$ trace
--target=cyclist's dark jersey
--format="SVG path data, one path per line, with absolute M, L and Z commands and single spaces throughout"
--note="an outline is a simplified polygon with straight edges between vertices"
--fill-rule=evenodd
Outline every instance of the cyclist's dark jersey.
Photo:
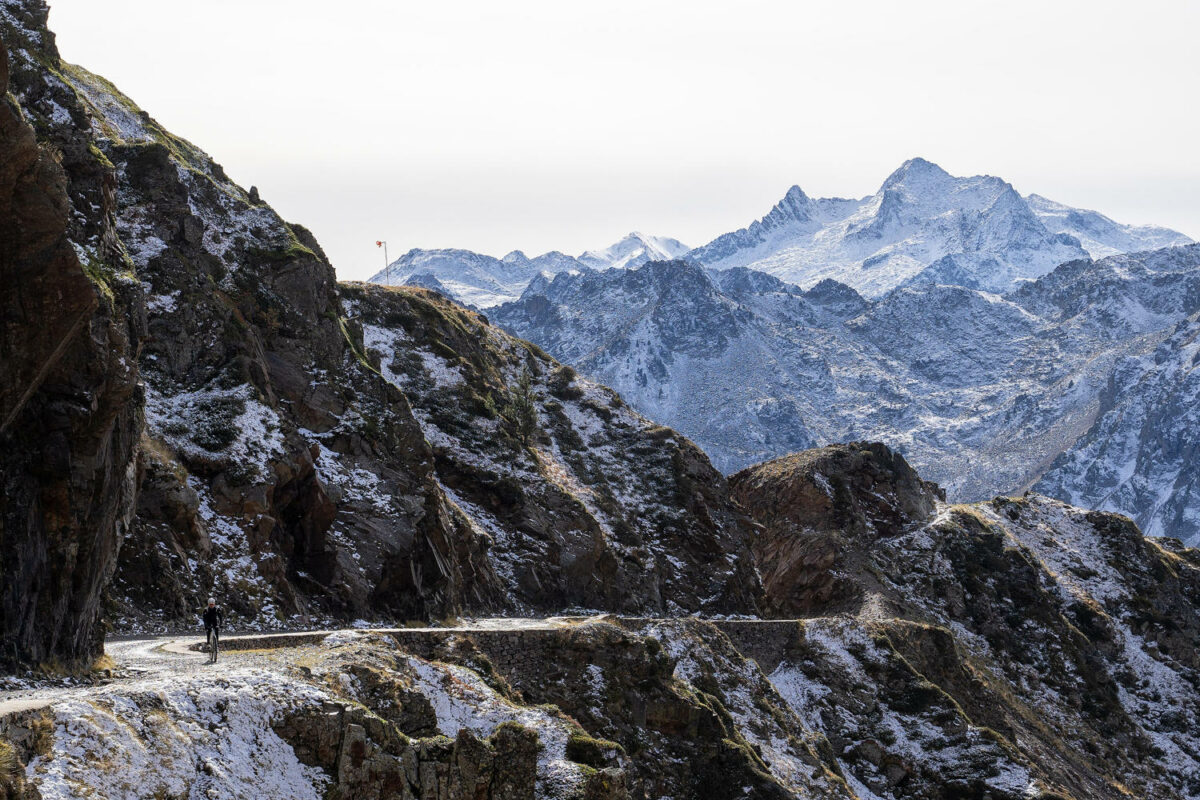
M 223 621 L 223 616 L 219 610 L 215 607 L 206 609 L 203 615 L 203 620 L 206 630 L 209 630 L 220 627 Z

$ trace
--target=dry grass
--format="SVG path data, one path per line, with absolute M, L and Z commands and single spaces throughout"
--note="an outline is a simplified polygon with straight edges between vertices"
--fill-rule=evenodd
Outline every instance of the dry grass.
M 166 466 L 170 469 L 181 482 L 186 482 L 188 474 L 186 469 L 179 460 L 174 450 L 164 441 L 150 436 L 144 430 L 139 441 L 139 448 L 150 457 Z
M 29 728 L 32 734 L 31 740 L 33 752 L 37 755 L 44 757 L 50 754 L 53 746 L 55 727 L 54 719 L 48 711 L 43 713 L 29 721 Z
M 0 783 L 6 783 L 12 781 L 19 776 L 22 770 L 22 766 L 15 750 L 11 744 L 4 740 L 0 740 Z
M 990 531 L 994 528 L 994 524 L 991 520 L 984 516 L 976 505 L 966 504 L 957 504 L 950 506 L 948 510 L 953 517 L 957 518 L 960 524 L 965 523 L 969 520 L 975 523 L 984 530 Z

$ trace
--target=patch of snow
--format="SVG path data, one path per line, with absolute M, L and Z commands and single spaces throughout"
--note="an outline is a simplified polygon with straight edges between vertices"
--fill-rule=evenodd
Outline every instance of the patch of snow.
M 158 795 L 234 799 L 253 797 L 269 800 L 319 800 L 329 780 L 320 769 L 302 764 L 290 746 L 273 731 L 270 724 L 299 705 L 319 705 L 330 697 L 313 687 L 289 682 L 277 675 L 256 670 L 233 670 L 216 680 L 167 679 L 139 681 L 92 692 L 89 698 L 56 702 L 52 708 L 56 727 L 51 752 L 31 760 L 25 772 L 46 800 L 71 800 L 100 797 L 110 800 L 131 800 Z
M 562 797 L 578 790 L 583 780 L 583 767 L 566 759 L 565 750 L 571 728 L 567 722 L 538 708 L 515 706 L 494 691 L 477 674 L 466 668 L 408 657 L 407 662 L 416 679 L 416 687 L 430 702 L 436 715 L 438 730 L 452 738 L 465 727 L 485 739 L 503 722 L 515 722 L 537 732 L 542 746 L 537 769 L 537 797 Z

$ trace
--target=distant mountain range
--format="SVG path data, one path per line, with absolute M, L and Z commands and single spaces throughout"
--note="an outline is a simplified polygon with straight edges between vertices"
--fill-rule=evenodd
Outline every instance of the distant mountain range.
M 810 198 L 796 185 L 765 217 L 745 228 L 721 236 L 689 253 L 687 258 L 714 270 L 749 267 L 808 288 L 829 277 L 875 298 L 901 285 L 946 283 L 1003 292 L 1045 274 L 1066 261 L 1191 243 L 1185 235 L 1160 227 L 1122 225 L 1096 212 L 1071 208 L 1032 194 L 1023 198 L 1009 183 L 993 176 L 955 177 L 929 161 L 918 158 L 907 161 L 886 179 L 876 194 L 858 200 Z
M 955 177 L 927 160 L 915 157 L 893 172 L 874 195 L 859 199 L 811 198 L 794 185 L 765 217 L 692 250 L 675 239 L 632 233 L 609 248 L 572 257 L 555 251 L 531 258 L 518 250 L 499 258 L 459 249 L 412 250 L 371 278 L 371 282 L 416 285 L 433 289 L 465 304 L 482 309 L 517 299 L 534 277 L 587 268 L 600 269 L 637 267 L 649 261 L 684 257 L 714 271 L 746 266 L 808 289 L 829 277 L 872 299 L 900 286 L 943 283 L 1002 292 L 1047 273 L 1063 262 L 1189 244 L 1190 237 L 1163 227 L 1124 225 L 1094 211 L 1069 207 L 1036 194 L 1022 196 L 1007 182 L 994 176 Z
M 921 470 L 964 501 L 1035 486 L 1074 503 L 1128 512 L 1150 533 L 1200 538 L 1200 481 L 1188 461 L 1200 431 L 1188 411 L 1197 291 L 1198 251 L 1186 235 L 1161 227 L 1127 225 L 1032 194 L 1023 196 L 997 176 L 956 177 L 919 157 L 905 162 L 870 197 L 813 199 L 794 186 L 764 218 L 690 251 L 677 241 L 633 234 L 607 250 L 571 257 L 555 252 L 531 259 L 516 251 L 500 260 L 461 250 L 411 251 L 392 265 L 392 280 L 423 286 L 488 311 L 494 321 L 621 392 L 638 410 L 695 438 L 723 471 L 733 471 L 766 458 L 830 442 L 877 438 L 902 450 Z
M 703 446 L 718 467 L 730 472 L 769 457 L 826 443 L 865 439 L 889 442 L 958 500 L 973 500 L 1032 487 L 1078 504 L 1127 512 L 1148 532 L 1200 542 L 1200 372 L 1196 372 L 1200 349 L 1200 244 L 1139 254 L 1071 261 L 1005 295 L 957 285 L 909 285 L 872 300 L 829 278 L 806 290 L 745 267 L 711 272 L 688 260 L 649 264 L 634 270 L 563 274 L 533 283 L 519 301 L 491 310 L 492 320 L 619 391 L 638 411 L 682 431 Z
M 465 305 L 483 309 L 517 299 L 534 277 L 584 269 L 632 268 L 656 260 L 669 260 L 687 253 L 689 248 L 677 240 L 634 232 L 607 248 L 587 251 L 576 257 L 553 251 L 531 258 L 518 250 L 499 258 L 459 249 L 410 250 L 383 270 L 371 277 L 369 282 L 380 284 L 411 285 L 432 289 Z

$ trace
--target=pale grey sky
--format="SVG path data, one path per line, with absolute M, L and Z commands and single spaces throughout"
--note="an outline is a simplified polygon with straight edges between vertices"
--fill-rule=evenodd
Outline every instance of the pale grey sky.
M 252 185 L 285 217 L 313 229 L 343 278 L 364 278 L 383 264 L 374 240 L 386 238 L 393 259 L 411 247 L 464 247 L 496 255 L 518 248 L 530 253 L 603 247 L 634 229 L 699 244 L 765 214 L 794 182 L 815 197 L 869 195 L 905 158 L 922 155 L 956 174 L 999 174 L 1021 191 L 1100 211 L 1122 222 L 1156 222 L 1200 238 L 1200 67 L 1195 38 L 1200 28 L 1200 4 L 1189 0 L 989 2 L 590 1 L 586 2 L 221 0 L 49 0 L 62 56 L 109 78 L 166 126 L 209 152 L 237 182 Z

